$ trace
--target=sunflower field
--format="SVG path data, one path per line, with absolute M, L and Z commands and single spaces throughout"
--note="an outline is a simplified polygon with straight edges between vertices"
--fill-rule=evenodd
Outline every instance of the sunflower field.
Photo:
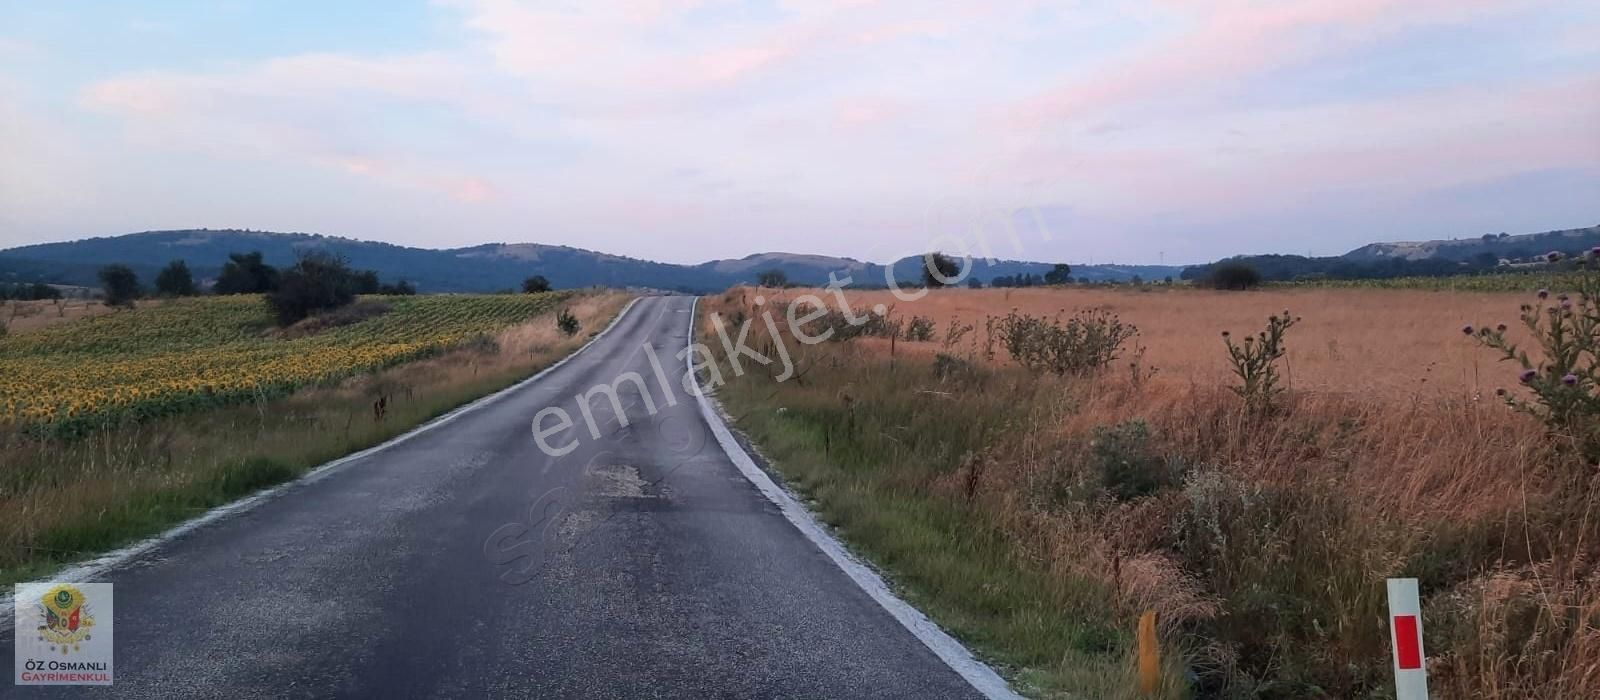
M 259 296 L 238 296 L 179 299 L 145 307 L 0 337 L 0 421 L 38 428 L 74 430 L 106 423 L 134 420 L 210 406 L 280 396 L 301 387 L 329 382 L 439 353 L 548 311 L 566 298 L 566 293 L 509 295 L 450 295 L 383 298 L 387 312 L 300 338 L 274 332 L 269 312 Z

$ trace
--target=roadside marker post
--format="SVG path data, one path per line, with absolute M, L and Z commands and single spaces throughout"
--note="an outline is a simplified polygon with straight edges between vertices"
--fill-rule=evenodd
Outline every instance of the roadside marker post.
M 1417 579 L 1411 578 L 1392 578 L 1387 580 L 1392 656 L 1395 676 L 1397 700 L 1427 700 L 1428 694 Z
M 1159 646 L 1156 631 L 1156 614 L 1153 610 L 1144 612 L 1139 619 L 1137 636 L 1138 644 L 1140 692 L 1147 696 L 1152 695 L 1157 691 L 1160 671 Z

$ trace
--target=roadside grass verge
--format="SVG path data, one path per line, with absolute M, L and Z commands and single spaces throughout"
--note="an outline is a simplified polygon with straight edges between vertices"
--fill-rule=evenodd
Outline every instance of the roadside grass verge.
M 988 357 L 982 330 L 955 344 L 859 337 L 807 346 L 783 336 L 797 375 L 778 382 L 781 369 L 719 359 L 720 400 L 777 471 L 851 547 L 882 568 L 899 593 L 997 667 L 1024 693 L 1045 697 L 1134 697 L 1133 631 L 1140 612 L 1155 611 L 1165 667 L 1160 698 L 1379 698 L 1392 696 L 1384 578 L 1416 577 L 1421 585 L 1431 686 L 1438 696 L 1541 700 L 1600 696 L 1600 473 L 1537 422 L 1477 393 L 1287 390 L 1266 411 L 1230 391 L 1230 382 L 1150 368 L 1133 352 L 1105 371 L 1064 376 L 1030 372 L 1004 356 Z M 1185 318 L 1191 339 L 1161 338 L 1173 352 L 1226 357 L 1220 330 L 1252 331 L 1199 308 Z M 770 356 L 775 346 L 762 320 L 748 293 L 736 290 L 703 301 L 702 314 L 754 320 L 746 345 Z M 1382 335 L 1423 334 L 1408 325 L 1417 308 L 1367 313 L 1370 332 L 1350 343 L 1353 352 L 1402 353 Z M 941 289 L 900 314 L 959 306 L 980 330 L 987 325 L 972 305 L 997 295 Z M 1307 317 L 1352 313 L 1332 291 Z M 722 346 L 703 318 L 700 338 L 720 357 Z M 1072 291 L 1038 303 L 1073 304 Z M 1140 338 L 1172 331 L 1140 324 Z M 1287 342 L 1304 348 L 1298 325 Z M 1461 340 L 1460 327 L 1438 330 Z
M 294 478 L 323 463 L 378 444 L 475 399 L 520 381 L 577 349 L 618 313 L 629 297 L 615 292 L 570 297 L 565 304 L 579 319 L 584 331 L 571 338 L 555 329 L 555 308 L 468 345 L 420 360 L 253 402 L 124 423 L 72 437 L 51 437 L 18 428 L 0 430 L 0 452 L 5 455 L 0 472 L 0 585 L 39 578 L 62 566 L 144 538 L 208 510 Z M 381 416 L 374 404 L 386 398 Z
M 960 473 L 993 445 L 1021 439 L 1045 416 L 1016 412 L 1057 388 L 1017 372 L 996 373 L 955 398 L 914 390 L 918 386 L 939 392 L 941 383 L 929 362 L 887 364 L 862 345 L 838 344 L 802 350 L 803 378 L 780 384 L 759 367 L 738 377 L 723 357 L 718 369 L 728 381 L 716 394 L 720 402 L 781 476 L 849 546 L 885 572 L 896 591 L 1028 692 L 1043 697 L 1064 696 L 1069 690 L 1100 698 L 1132 697 L 1132 628 L 1123 629 L 1107 611 L 1117 606 L 1113 589 L 1096 580 L 1052 572 L 1025 543 L 1016 542 L 989 510 L 964 499 Z

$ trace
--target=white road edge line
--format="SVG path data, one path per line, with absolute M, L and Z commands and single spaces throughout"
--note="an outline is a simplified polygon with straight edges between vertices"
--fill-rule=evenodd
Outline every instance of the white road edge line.
M 619 312 L 603 330 L 580 347 L 534 375 L 511 386 L 475 400 L 380 444 L 320 465 L 297 478 L 234 502 L 219 506 L 162 533 L 63 570 L 54 575 L 49 581 L 72 583 L 84 582 L 129 563 L 184 535 L 228 517 L 245 512 L 263 504 L 290 489 L 310 484 L 327 477 L 348 465 L 393 447 L 480 409 L 535 382 L 579 355 L 600 340 L 621 322 L 641 297 L 635 297 Z M 0 608 L 0 634 L 8 633 L 14 625 L 15 606 L 3 604 Z M 43 586 L 36 582 L 17 584 L 17 595 L 43 594 Z
M 824 528 L 811 512 L 786 490 L 776 484 L 766 472 L 759 467 L 734 437 L 707 392 L 699 385 L 697 373 L 696 395 L 702 414 L 722 449 L 745 477 L 809 540 L 833 561 L 849 578 L 978 692 L 991 700 L 1009 700 L 1021 698 L 992 668 L 975 658 L 972 653 L 918 610 L 895 595 L 881 576 L 854 556 Z M 688 344 L 693 346 L 699 298 L 696 298 L 690 314 Z M 693 374 L 694 351 L 685 351 L 687 369 Z

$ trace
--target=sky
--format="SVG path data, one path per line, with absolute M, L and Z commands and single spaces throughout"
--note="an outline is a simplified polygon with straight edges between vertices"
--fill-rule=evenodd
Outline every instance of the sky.
M 1083 263 L 1189 263 L 1248 253 L 1338 254 L 1362 244 L 1600 225 L 1600 3 L 1565 0 L 1004 0 L 528 1 L 501 0 L 171 1 L 132 3 L 0 0 L 0 247 L 158 229 L 210 227 L 312 232 L 441 249 L 495 241 L 561 244 L 683 264 L 774 250 L 885 260 L 934 248 L 1006 258 Z

